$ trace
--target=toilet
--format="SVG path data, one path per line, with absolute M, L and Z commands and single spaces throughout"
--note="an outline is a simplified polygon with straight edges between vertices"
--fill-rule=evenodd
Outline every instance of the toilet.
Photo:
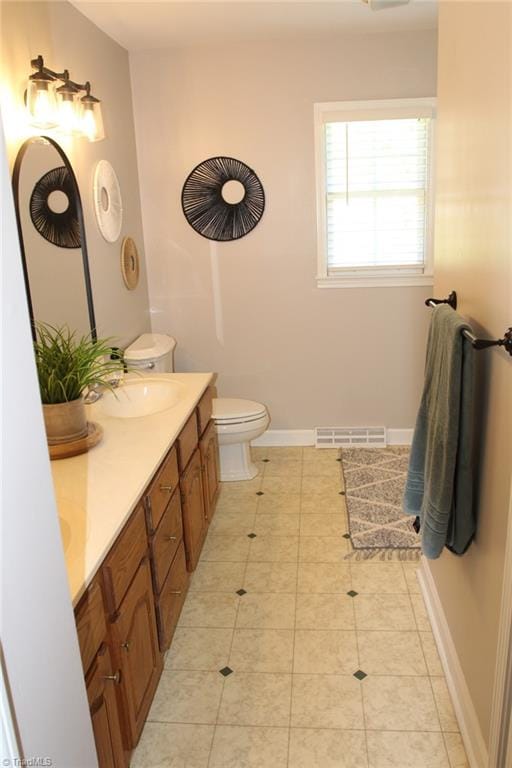
M 128 370 L 135 370 L 141 373 L 153 373 L 174 372 L 174 352 L 176 345 L 176 340 L 172 337 L 163 334 L 145 333 L 140 336 L 131 344 L 125 349 L 123 357 Z
M 250 442 L 260 436 L 267 428 L 270 422 L 270 418 L 266 406 L 255 401 L 235 398 L 215 398 L 213 402 L 213 419 L 215 423 L 218 437 L 220 458 L 220 481 L 237 481 L 253 479 L 258 473 L 258 469 L 251 459 Z
M 258 474 L 258 469 L 251 459 L 250 442 L 260 436 L 267 428 L 270 422 L 270 417 L 265 405 L 254 401 L 236 398 L 213 398 L 213 416 L 218 437 L 220 460 L 220 480 L 224 482 L 250 480 Z M 145 333 L 138 338 L 124 350 L 124 360 L 128 370 L 134 370 L 148 374 L 174 371 L 174 353 L 176 342 L 175 338 L 162 334 Z

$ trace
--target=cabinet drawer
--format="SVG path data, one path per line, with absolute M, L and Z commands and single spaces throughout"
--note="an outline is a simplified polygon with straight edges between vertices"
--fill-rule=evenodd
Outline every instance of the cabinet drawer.
M 133 578 L 142 559 L 147 552 L 147 539 L 144 510 L 140 504 L 134 512 L 115 543 L 106 559 L 102 568 L 105 586 L 105 596 L 109 613 L 114 613 L 119 606 Z
M 164 652 L 170 645 L 188 589 L 189 577 L 186 567 L 186 560 L 183 542 L 181 540 L 170 570 L 161 593 L 157 601 L 157 619 L 159 635 L 160 651 Z
M 198 441 L 198 436 L 196 412 L 194 411 L 180 433 L 177 440 L 178 448 L 178 462 L 180 472 L 183 472 L 196 448 Z
M 199 435 L 202 435 L 207 427 L 212 416 L 212 409 L 213 389 L 212 387 L 208 387 L 202 396 L 196 409 Z
M 84 672 L 87 672 L 107 635 L 104 604 L 99 580 L 97 578 L 89 587 L 80 601 L 75 613 L 78 638 Z
M 179 544 L 182 538 L 182 517 L 180 495 L 179 489 L 172 497 L 167 507 L 151 543 L 151 548 L 155 591 L 158 595 L 161 590 L 173 559 L 176 553 Z
M 144 501 L 147 517 L 148 533 L 151 535 L 155 532 L 163 515 L 170 498 L 179 484 L 179 478 L 176 447 L 174 445 L 167 455 L 145 495 Z

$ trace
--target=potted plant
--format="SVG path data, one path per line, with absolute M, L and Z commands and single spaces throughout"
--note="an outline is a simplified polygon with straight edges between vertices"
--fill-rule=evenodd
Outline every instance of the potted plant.
M 113 361 L 110 356 L 112 351 L 107 339 L 95 341 L 89 334 L 80 338 L 66 326 L 58 328 L 42 323 L 36 323 L 36 340 L 34 344 L 36 363 L 48 443 L 54 445 L 80 439 L 88 434 L 88 429 L 83 394 L 86 389 L 96 386 L 111 388 L 110 380 L 122 369 L 122 362 L 118 359 Z

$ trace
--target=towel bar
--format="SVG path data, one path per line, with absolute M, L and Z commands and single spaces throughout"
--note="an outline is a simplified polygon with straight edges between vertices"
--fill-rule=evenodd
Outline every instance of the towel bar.
M 478 350 L 494 346 L 502 346 L 512 357 L 512 327 L 509 327 L 505 333 L 503 338 L 495 340 L 480 339 L 476 337 L 469 330 L 463 330 L 462 332 L 465 338 L 469 339 L 473 347 Z M 457 306 L 457 295 L 455 291 L 451 291 L 447 298 L 443 299 L 429 298 L 425 301 L 426 306 L 434 307 L 439 304 L 447 304 L 456 310 Z

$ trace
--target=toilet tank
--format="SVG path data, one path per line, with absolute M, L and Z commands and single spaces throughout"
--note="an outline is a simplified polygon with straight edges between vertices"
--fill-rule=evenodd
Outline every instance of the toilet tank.
M 130 345 L 124 350 L 124 360 L 128 370 L 135 369 L 141 372 L 174 372 L 174 350 L 176 346 L 176 340 L 171 336 L 160 334 L 147 333 L 141 335 Z

